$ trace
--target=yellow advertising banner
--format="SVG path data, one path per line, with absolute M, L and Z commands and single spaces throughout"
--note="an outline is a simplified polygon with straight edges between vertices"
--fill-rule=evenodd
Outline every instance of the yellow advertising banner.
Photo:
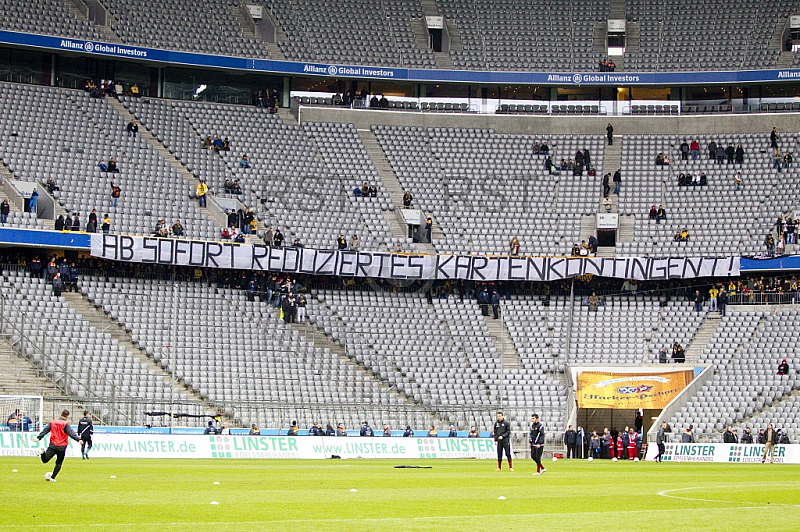
M 684 389 L 694 378 L 694 370 L 684 370 L 660 373 L 621 373 L 586 371 L 579 373 L 577 377 L 578 407 L 583 408 L 608 409 L 662 409 Z

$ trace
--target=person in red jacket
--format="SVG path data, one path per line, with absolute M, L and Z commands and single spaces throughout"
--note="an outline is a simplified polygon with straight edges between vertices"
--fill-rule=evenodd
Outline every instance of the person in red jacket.
M 628 459 L 633 460 L 638 457 L 637 438 L 638 434 L 633 431 L 635 430 L 631 429 L 629 430 L 628 447 Z
M 617 438 L 617 456 L 616 454 L 617 459 L 622 459 L 624 451 L 623 448 L 623 443 L 622 434 L 620 433 Z
M 65 409 L 62 412 L 60 417 L 46 426 L 36 438 L 36 441 L 41 441 L 45 435 L 50 434 L 50 443 L 46 450 L 42 447 L 39 451 L 40 456 L 43 463 L 48 463 L 55 455 L 56 459 L 55 467 L 52 473 L 48 478 L 47 474 L 45 479 L 51 482 L 56 482 L 56 477 L 61 469 L 69 442 L 69 437 L 80 443 L 80 438 L 68 423 L 69 411 Z

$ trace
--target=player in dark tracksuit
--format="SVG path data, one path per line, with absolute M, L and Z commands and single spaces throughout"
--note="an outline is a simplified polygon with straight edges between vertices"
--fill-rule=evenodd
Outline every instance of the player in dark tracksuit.
M 84 416 L 79 422 L 77 431 L 81 441 L 81 453 L 83 459 L 89 459 L 88 454 L 93 445 L 92 439 L 93 431 L 93 422 L 88 416 L 89 412 L 85 410 L 84 412 Z
M 56 463 L 51 476 L 47 480 L 55 482 L 65 457 L 66 451 L 70 438 L 76 441 L 81 441 L 78 436 L 68 423 L 69 411 L 65 409 L 59 418 L 54 420 L 43 429 L 35 439 L 39 442 L 45 435 L 50 434 L 50 443 L 46 450 L 42 448 L 39 452 L 43 463 L 48 463 L 55 455 L 56 459 Z
M 508 461 L 509 469 L 510 471 L 514 471 L 513 466 L 513 459 L 511 453 L 511 448 L 510 444 L 511 436 L 511 431 L 509 422 L 505 420 L 502 412 L 497 412 L 497 420 L 494 425 L 493 433 L 497 448 L 498 467 L 496 471 L 501 471 L 503 454 L 504 452 Z
M 529 434 L 529 442 L 531 449 L 531 456 L 537 465 L 537 470 L 535 475 L 539 475 L 546 471 L 541 462 L 545 441 L 545 429 L 543 424 L 539 422 L 538 414 L 533 414 L 531 418 L 531 426 Z

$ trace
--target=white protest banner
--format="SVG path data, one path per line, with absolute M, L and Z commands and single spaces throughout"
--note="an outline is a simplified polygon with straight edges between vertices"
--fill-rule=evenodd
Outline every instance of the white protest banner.
M 741 260 L 737 257 L 715 258 L 656 258 L 626 257 L 622 258 L 459 255 L 396 254 L 380 252 L 364 252 L 307 248 L 257 246 L 244 244 L 135 236 L 91 234 L 91 256 L 122 262 L 177 266 L 270 271 L 297 274 L 325 275 L 413 280 L 439 280 L 460 279 L 476 281 L 552 281 L 587 275 L 625 279 L 652 280 L 739 276 Z

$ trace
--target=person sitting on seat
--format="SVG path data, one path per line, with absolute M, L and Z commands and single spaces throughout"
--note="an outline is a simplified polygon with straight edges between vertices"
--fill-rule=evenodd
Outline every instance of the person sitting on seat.
M 130 91 L 131 95 L 138 98 L 140 95 L 140 91 L 138 85 L 135 83 L 131 86 Z
M 222 148 L 221 146 L 222 151 L 230 151 L 230 142 L 228 138 L 226 136 L 225 138 L 222 142 Z
M 242 194 L 242 190 L 238 180 L 234 180 L 234 181 L 231 187 L 231 193 L 235 195 L 240 195 Z
M 789 366 L 786 359 L 783 359 L 781 363 L 779 365 L 777 374 L 780 375 L 788 375 L 789 373 Z
M 203 149 L 212 149 L 213 145 L 213 142 L 210 136 L 207 136 L 204 141 L 203 144 Z
M 652 205 L 649 214 L 649 219 L 652 220 L 657 220 L 657 210 L 655 205 Z
M 247 155 L 242 155 L 242 157 L 240 161 L 240 168 L 250 168 L 250 164 Z
M 429 430 L 427 434 L 427 437 L 438 437 L 438 434 L 436 430 L 435 429 L 434 425 L 431 425 Z
M 223 149 L 223 145 L 222 140 L 218 137 L 220 136 L 215 136 L 213 141 L 212 144 L 213 149 L 218 152 L 222 150 Z
M 668 160 L 663 153 L 659 153 L 656 158 L 655 163 L 658 166 L 664 166 L 668 164 Z
M 106 172 L 111 173 L 119 173 L 120 171 L 117 165 L 115 160 L 112 156 L 108 161 L 107 165 Z
M 172 234 L 177 237 L 183 236 L 184 234 L 184 229 L 180 221 L 181 220 L 176 220 L 172 227 Z
M 663 205 L 659 205 L 659 207 L 657 211 L 657 216 L 656 220 L 658 224 L 662 220 L 666 220 L 667 218 L 665 209 Z
M 685 363 L 685 352 L 683 347 L 677 341 L 673 345 L 673 349 L 672 358 L 675 363 Z

